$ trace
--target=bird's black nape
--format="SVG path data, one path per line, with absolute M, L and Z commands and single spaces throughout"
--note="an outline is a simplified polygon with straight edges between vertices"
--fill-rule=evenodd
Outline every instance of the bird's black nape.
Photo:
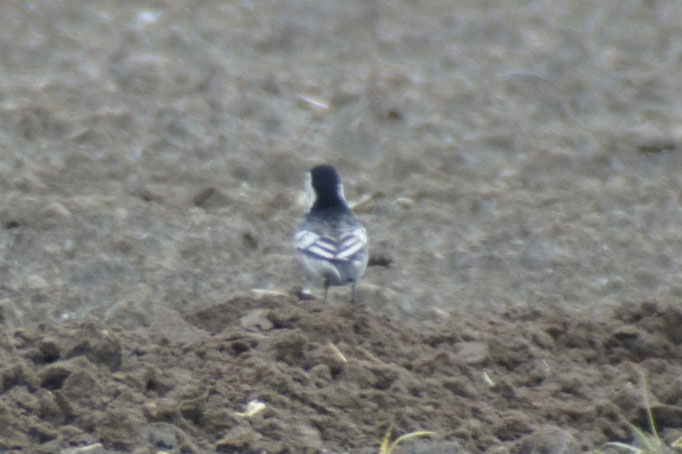
M 313 167 L 310 170 L 312 181 L 312 185 L 317 194 L 326 193 L 336 193 L 340 180 L 339 174 L 333 166 L 324 164 Z
M 322 164 L 324 165 L 318 165 L 310 169 L 311 184 L 315 193 L 316 199 L 312 210 L 317 210 L 339 206 L 346 207 L 341 190 L 341 184 L 340 177 L 336 169 L 330 165 Z

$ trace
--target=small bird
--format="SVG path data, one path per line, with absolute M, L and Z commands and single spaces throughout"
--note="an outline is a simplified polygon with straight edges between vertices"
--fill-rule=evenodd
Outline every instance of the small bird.
M 307 171 L 305 185 L 312 205 L 301 221 L 294 236 L 295 247 L 301 254 L 305 268 L 312 275 L 323 280 L 326 302 L 329 287 L 352 284 L 351 303 L 356 301 L 356 283 L 366 270 L 368 259 L 368 250 L 366 230 L 348 206 L 344 198 L 343 187 L 339 175 L 334 167 L 329 165 L 318 165 Z

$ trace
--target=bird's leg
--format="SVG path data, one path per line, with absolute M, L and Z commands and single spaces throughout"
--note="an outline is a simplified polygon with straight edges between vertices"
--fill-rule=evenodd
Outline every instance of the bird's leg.
M 356 283 L 353 283 L 352 286 L 351 294 L 351 298 L 350 302 L 353 303 L 357 302 L 356 301 Z
M 327 279 L 325 279 L 324 284 L 324 301 L 327 302 L 328 291 L 329 287 L 329 280 Z

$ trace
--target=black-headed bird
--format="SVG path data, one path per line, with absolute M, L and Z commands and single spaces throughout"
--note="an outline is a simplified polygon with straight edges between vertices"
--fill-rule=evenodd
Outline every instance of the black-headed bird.
M 345 201 L 342 184 L 338 173 L 334 167 L 329 165 L 319 165 L 310 169 L 306 175 L 306 190 L 312 201 L 309 211 L 305 214 L 297 228 L 294 238 L 295 247 L 300 253 L 306 270 L 313 276 L 323 280 L 326 302 L 329 286 L 352 285 L 351 302 L 356 301 L 356 283 L 366 270 L 368 259 L 368 246 L 366 230 Z

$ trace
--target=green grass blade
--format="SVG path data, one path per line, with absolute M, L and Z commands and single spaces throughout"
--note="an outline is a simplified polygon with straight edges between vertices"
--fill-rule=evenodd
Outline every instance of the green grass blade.
M 390 442 L 393 426 L 391 426 L 384 435 L 379 450 L 379 454 L 391 454 L 396 447 L 401 443 L 407 440 L 415 438 L 435 435 L 435 432 L 429 431 L 416 431 L 405 434 L 399 437 L 391 443 Z
M 644 448 L 641 452 L 655 454 L 659 453 L 663 454 L 662 446 L 660 440 L 654 436 L 649 436 L 640 429 L 635 426 L 631 425 L 631 430 L 633 431 L 635 438 Z
M 640 454 L 644 452 L 643 450 L 627 444 L 619 442 L 609 442 L 604 445 L 609 446 L 611 446 L 619 448 L 626 450 L 635 454 Z
M 650 428 L 651 433 L 659 446 L 660 448 L 660 440 L 657 433 L 653 417 L 649 396 L 648 381 L 645 372 L 641 371 L 640 374 L 642 385 L 643 392 L 644 396 L 644 403 Z
M 677 439 L 671 444 L 671 447 L 677 450 L 678 449 L 682 449 L 682 437 L 681 437 Z
M 397 438 L 390 446 L 387 454 L 391 454 L 394 449 L 401 443 L 407 440 L 420 437 L 431 436 L 436 433 L 429 431 L 415 431 L 403 435 Z
M 380 447 L 379 454 L 389 454 L 390 452 L 389 447 L 391 435 L 392 428 L 390 427 L 389 427 L 384 436 Z

